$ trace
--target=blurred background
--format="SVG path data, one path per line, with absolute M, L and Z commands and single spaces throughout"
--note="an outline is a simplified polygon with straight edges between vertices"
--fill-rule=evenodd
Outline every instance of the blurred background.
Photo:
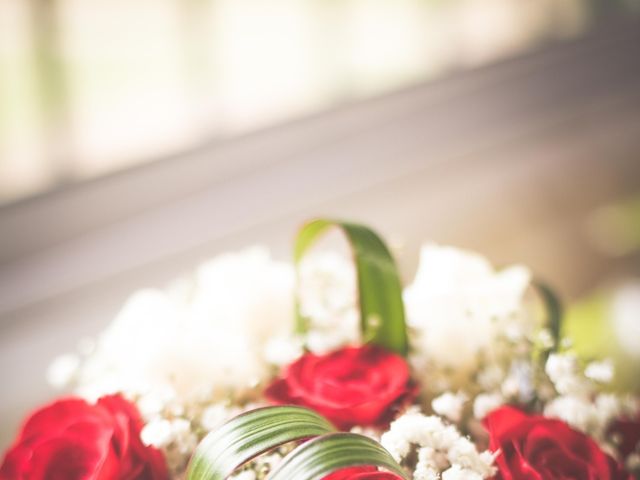
M 7 445 L 23 413 L 52 394 L 43 377 L 47 365 L 55 355 L 74 348 L 80 338 L 100 332 L 135 288 L 162 285 L 219 252 L 259 243 L 270 246 L 278 258 L 287 258 L 296 227 L 305 219 L 322 214 L 344 217 L 371 224 L 389 239 L 399 258 L 406 279 L 411 280 L 420 242 L 431 240 L 481 251 L 499 265 L 521 261 L 552 283 L 572 307 L 570 329 L 588 354 L 621 347 L 608 323 L 619 317 L 627 333 L 626 359 L 640 356 L 640 273 L 640 0 L 0 0 L 0 383 L 0 449 Z M 607 340 L 593 345 L 593 334 Z
M 0 200 L 5 203 L 140 164 L 215 137 L 223 138 L 420 82 L 489 63 L 584 34 L 609 15 L 632 9 L 635 2 L 628 0 L 351 0 L 347 1 L 295 0 L 258 1 L 254 0 L 81 0 L 3 0 L 0 4 L 0 183 Z

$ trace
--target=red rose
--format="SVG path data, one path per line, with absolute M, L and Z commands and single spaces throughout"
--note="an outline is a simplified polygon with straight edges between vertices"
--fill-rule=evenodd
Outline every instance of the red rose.
M 158 450 L 143 445 L 139 437 L 142 421 L 135 407 L 120 396 L 102 397 L 94 406 L 79 398 L 70 398 L 57 401 L 34 412 L 26 422 L 14 444 L 8 451 L 0 468 L 0 480 L 165 480 L 169 479 L 163 456 Z
M 308 407 L 325 416 L 339 427 L 346 430 L 355 425 L 369 426 L 388 423 L 392 418 L 399 404 L 413 397 L 415 390 L 409 376 L 409 369 L 404 359 L 398 355 L 390 353 L 378 347 L 366 346 L 344 348 L 325 355 L 306 354 L 287 367 L 282 378 L 277 380 L 268 387 L 265 393 L 268 399 L 276 404 L 294 404 Z
M 612 423 L 608 433 L 614 440 L 621 456 L 625 459 L 632 453 L 640 453 L 640 412 L 634 417 L 626 417 L 618 419 Z
M 377 468 L 373 467 L 364 466 L 362 467 L 352 467 L 339 470 L 323 478 L 323 480 L 403 480 L 398 475 L 391 473 L 379 471 Z
M 567 480 L 571 479 L 592 480 L 627 480 L 632 479 L 613 458 L 602 451 L 593 439 L 582 433 L 572 429 L 565 423 L 559 420 L 551 419 L 538 415 L 528 415 L 512 407 L 502 407 L 490 413 L 483 421 L 489 432 L 491 450 L 500 452 L 496 460 L 498 471 L 497 479 L 508 480 Z

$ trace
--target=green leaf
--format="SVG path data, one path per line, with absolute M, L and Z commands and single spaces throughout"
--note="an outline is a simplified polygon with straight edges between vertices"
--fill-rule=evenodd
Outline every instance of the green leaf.
M 562 335 L 562 321 L 563 311 L 560 299 L 551 287 L 545 283 L 535 278 L 532 282 L 533 287 L 541 297 L 544 305 L 546 314 L 545 325 L 549 330 L 554 341 L 554 345 L 555 349 L 559 348 Z
M 244 413 L 230 420 L 219 429 L 207 435 L 199 445 L 191 459 L 187 474 L 188 480 L 223 480 L 245 463 L 260 454 L 290 442 L 314 437 L 336 431 L 334 427 L 325 418 L 306 408 L 292 406 L 263 407 Z
M 294 247 L 294 259 L 297 265 L 311 246 L 329 228 L 335 226 L 343 231 L 351 247 L 356 268 L 359 297 L 360 322 L 363 339 L 405 356 L 408 350 L 408 344 L 401 282 L 395 262 L 388 248 L 378 235 L 370 229 L 364 226 L 336 220 L 319 219 L 310 222 L 304 226 L 299 233 Z M 298 302 L 297 307 L 297 322 L 296 329 L 298 333 L 306 333 L 309 321 L 302 316 Z
M 245 463 L 263 453 L 290 442 L 313 438 L 293 450 L 269 476 L 269 480 L 318 480 L 342 468 L 353 466 L 377 466 L 398 474 L 401 478 L 408 480 L 406 474 L 390 455 L 379 443 L 365 436 L 349 433 L 335 433 L 335 429 L 326 419 L 309 409 L 295 406 L 275 406 L 256 409 L 237 416 L 226 423 L 219 429 L 207 435 L 197 448 L 188 467 L 187 480 L 224 480 Z
M 291 452 L 277 468 L 269 475 L 268 480 L 319 480 L 332 473 L 345 467 L 362 466 L 374 466 L 381 467 L 396 474 L 402 478 L 408 480 L 407 475 L 386 450 L 379 443 L 365 436 L 351 433 L 332 433 L 314 439 L 304 443 Z

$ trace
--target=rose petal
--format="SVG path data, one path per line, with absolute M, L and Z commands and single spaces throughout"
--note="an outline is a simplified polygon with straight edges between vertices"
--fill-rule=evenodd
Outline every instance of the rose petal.
M 323 478 L 323 480 L 403 480 L 397 475 L 392 473 L 379 471 L 377 468 L 368 466 L 363 466 L 361 467 L 350 467 L 339 470 Z

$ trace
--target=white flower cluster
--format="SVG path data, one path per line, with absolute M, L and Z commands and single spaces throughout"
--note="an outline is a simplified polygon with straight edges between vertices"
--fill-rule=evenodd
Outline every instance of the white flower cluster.
M 586 376 L 582 375 L 577 356 L 573 353 L 564 353 L 562 354 L 554 353 L 549 356 L 545 365 L 545 370 L 549 378 L 553 384 L 557 392 L 562 395 L 567 394 L 586 394 L 590 388 Z
M 427 416 L 416 410 L 411 410 L 394 421 L 391 425 L 389 430 L 382 435 L 381 440 L 382 444 L 400 464 L 413 471 L 413 480 L 456 480 L 460 479 L 477 480 L 491 477 L 496 473 L 493 466 L 494 456 L 490 451 L 479 452 L 473 442 L 459 433 L 455 426 L 446 424 L 439 416 Z M 413 467 L 407 464 L 407 460 L 417 450 L 418 463 Z
M 461 392 L 456 393 L 446 392 L 432 400 L 432 407 L 435 413 L 446 418 L 455 423 L 459 422 L 462 418 L 463 410 L 465 404 L 468 400 L 468 396 Z
M 353 264 L 342 255 L 331 251 L 322 251 L 305 257 L 301 262 L 298 273 L 300 283 L 298 292 L 302 315 L 310 320 L 310 330 L 306 339 L 307 348 L 316 353 L 324 353 L 347 344 L 355 344 L 359 339 L 359 316 L 356 306 L 356 273 Z
M 517 405 L 525 405 L 533 400 L 546 398 L 549 394 L 547 385 L 536 380 L 536 365 L 531 361 L 529 350 L 527 350 L 527 355 L 519 356 L 516 351 L 512 352 L 510 359 L 508 355 L 503 359 L 502 365 L 489 365 L 480 371 L 478 377 L 478 386 L 479 390 L 473 401 L 473 416 L 478 420 L 482 420 L 488 413 L 502 405 L 509 403 Z M 529 349 L 530 346 L 523 342 L 520 346 Z
M 423 384 L 435 394 L 463 385 L 467 386 L 479 365 L 492 363 L 498 338 L 506 336 L 515 341 L 527 333 L 530 323 L 523 306 L 523 298 L 530 281 L 530 273 L 525 267 L 513 266 L 497 272 L 485 258 L 472 253 L 448 247 L 428 245 L 422 247 L 419 266 L 414 282 L 403 292 L 413 348 L 410 360 L 416 372 L 425 372 L 426 377 Z
M 547 360 L 545 370 L 558 394 L 547 403 L 544 409 L 545 416 L 561 419 L 573 427 L 590 435 L 606 449 L 613 453 L 615 448 L 607 434 L 607 429 L 615 419 L 626 416 L 634 416 L 640 409 L 640 405 L 636 398 L 600 391 L 600 385 L 609 383 L 613 379 L 614 371 L 612 362 L 608 360 L 592 362 L 582 367 L 577 356 L 571 352 L 551 354 Z
M 179 475 L 202 436 L 225 420 L 241 411 L 240 407 L 258 398 L 261 384 L 270 377 L 272 369 L 267 358 L 269 341 L 286 335 L 292 329 L 294 272 L 290 264 L 273 261 L 265 248 L 253 248 L 240 253 L 222 255 L 202 265 L 192 277 L 181 279 L 165 290 L 143 290 L 133 295 L 116 318 L 95 342 L 84 342 L 79 355 L 64 355 L 54 362 L 49 371 L 49 380 L 60 387 L 71 382 L 78 394 L 92 401 L 105 394 L 120 393 L 135 401 L 146 423 L 141 435 L 144 442 L 162 448 L 172 473 Z
M 168 419 L 160 417 L 150 421 L 146 424 L 141 432 L 141 436 L 142 442 L 146 445 L 150 445 L 162 450 L 169 470 L 172 474 L 177 476 L 185 469 L 189 459 L 200 439 L 193 431 L 192 422 L 185 418 L 180 418 Z
M 179 478 L 184 471 L 195 448 L 205 435 L 221 426 L 224 422 L 244 411 L 261 405 L 257 404 L 233 405 L 227 401 L 215 403 L 204 401 L 202 403 L 185 405 L 168 398 L 155 398 L 151 395 L 136 398 L 138 407 L 145 421 L 145 425 L 141 432 L 141 439 L 145 445 L 151 445 L 162 450 L 165 456 L 168 468 L 174 477 Z
M 195 402 L 224 400 L 250 391 L 270 374 L 270 370 L 264 358 L 265 345 L 271 338 L 290 331 L 293 320 L 293 297 L 294 275 L 290 265 L 271 260 L 266 250 L 255 248 L 239 254 L 222 255 L 201 266 L 193 277 L 180 280 L 166 290 L 143 290 L 132 296 L 114 321 L 99 337 L 93 351 L 80 362 L 74 378 L 78 393 L 88 398 L 96 398 L 104 394 L 123 392 L 133 396 L 152 396 L 156 402 L 165 399 L 185 405 Z M 61 377 L 59 364 L 55 376 Z
M 84 340 L 76 353 L 62 355 L 52 363 L 48 373 L 49 382 L 58 387 L 72 386 L 76 393 L 90 400 L 112 393 L 122 393 L 136 402 L 147 424 L 142 433 L 144 442 L 161 448 L 165 452 L 171 471 L 180 473 L 201 436 L 240 411 L 241 406 L 256 400 L 265 381 L 271 377 L 274 367 L 291 362 L 301 354 L 304 339 L 315 350 L 322 351 L 357 340 L 358 327 L 355 306 L 355 272 L 347 260 L 335 254 L 310 254 L 302 263 L 299 273 L 302 285 L 300 299 L 303 311 L 312 321 L 309 339 L 291 338 L 294 315 L 294 269 L 291 264 L 272 260 L 265 248 L 255 247 L 239 253 L 221 255 L 200 266 L 193 276 L 180 279 L 165 290 L 142 290 L 132 296 L 115 319 L 96 341 Z
M 504 397 L 499 393 L 481 393 L 476 396 L 473 406 L 473 415 L 478 420 L 482 420 L 485 416 L 505 403 Z

